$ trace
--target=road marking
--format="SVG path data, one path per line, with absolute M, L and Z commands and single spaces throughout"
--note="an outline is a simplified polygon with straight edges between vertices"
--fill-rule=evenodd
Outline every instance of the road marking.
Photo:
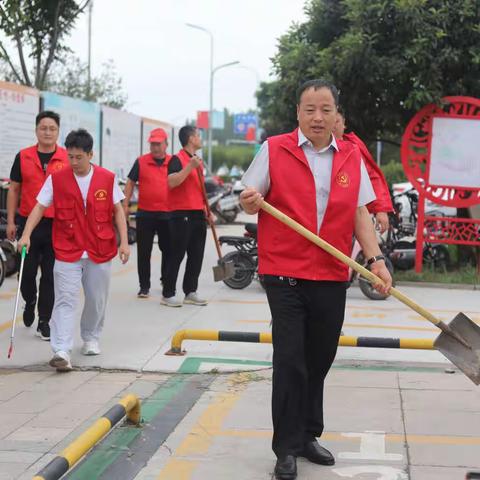
M 381 476 L 374 476 L 378 480 L 408 480 L 407 474 L 401 469 L 380 465 L 370 465 L 366 466 L 355 466 L 336 468 L 332 469 L 332 472 L 344 478 L 364 478 L 363 474 L 378 474 Z
M 161 472 L 157 479 L 158 480 L 189 480 L 191 477 L 193 472 L 197 465 L 197 462 L 189 460 L 172 458 L 167 465 Z
M 417 331 L 434 332 L 438 332 L 437 328 L 422 327 L 418 327 L 398 325 L 369 324 L 357 323 L 344 323 L 343 326 L 345 327 L 356 328 L 377 329 L 394 330 Z
M 403 461 L 403 454 L 386 453 L 385 437 L 386 438 L 385 432 L 367 431 L 363 433 L 346 433 L 342 435 L 348 438 L 360 438 L 360 452 L 340 452 L 338 456 L 344 459 L 367 460 L 390 461 Z

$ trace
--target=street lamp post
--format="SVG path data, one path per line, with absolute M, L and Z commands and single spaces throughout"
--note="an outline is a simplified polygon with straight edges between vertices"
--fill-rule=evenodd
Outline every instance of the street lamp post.
M 219 70 L 226 67 L 236 65 L 240 63 L 239 61 L 230 62 L 225 64 L 220 65 L 214 68 L 213 65 L 214 39 L 213 35 L 210 31 L 203 27 L 195 24 L 185 23 L 188 27 L 200 30 L 206 33 L 210 36 L 210 74 L 209 97 L 209 106 L 208 129 L 207 139 L 208 151 L 208 159 L 207 163 L 210 171 L 212 171 L 212 135 L 213 131 L 212 127 L 213 115 L 213 102 L 214 80 L 214 74 Z

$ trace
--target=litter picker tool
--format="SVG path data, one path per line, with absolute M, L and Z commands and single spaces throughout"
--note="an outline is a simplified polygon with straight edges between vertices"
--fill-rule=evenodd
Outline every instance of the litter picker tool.
M 235 274 L 235 270 L 233 262 L 224 262 L 216 230 L 214 223 L 211 219 L 211 212 L 207 196 L 203 174 L 201 165 L 197 170 L 200 186 L 207 212 L 208 220 L 212 233 L 218 257 L 217 265 L 213 267 L 214 281 L 217 282 L 233 277 Z
M 442 332 L 435 340 L 434 347 L 444 355 L 478 386 L 480 383 L 480 327 L 476 324 L 463 313 L 458 313 L 452 321 L 448 324 L 435 317 L 432 313 L 423 308 L 393 286 L 390 290 L 390 294 L 425 318 L 439 328 Z M 382 280 L 374 274 L 313 233 L 297 222 L 263 200 L 260 207 L 275 218 L 338 259 L 375 284 L 383 284 Z
M 15 299 L 14 312 L 12 322 L 12 326 L 10 340 L 10 344 L 7 357 L 10 359 L 12 355 L 13 351 L 13 343 L 15 331 L 15 325 L 17 316 L 21 284 L 22 280 L 24 264 L 25 259 L 26 255 L 26 247 L 24 246 L 21 252 L 21 261 L 18 281 L 18 285 Z

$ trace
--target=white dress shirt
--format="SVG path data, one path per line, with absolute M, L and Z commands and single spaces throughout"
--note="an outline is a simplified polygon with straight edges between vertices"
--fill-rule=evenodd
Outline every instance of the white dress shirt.
M 327 205 L 330 189 L 334 150 L 339 151 L 334 135 L 329 145 L 317 151 L 299 128 L 298 130 L 298 146 L 301 146 L 309 165 L 314 179 L 316 194 L 317 220 L 317 226 L 319 231 L 322 223 Z M 245 186 L 254 188 L 264 196 L 268 193 L 270 186 L 269 161 L 269 155 L 268 142 L 265 141 L 242 178 L 242 182 Z M 376 199 L 376 197 L 364 163 L 362 158 L 361 165 L 361 176 L 359 193 L 357 205 L 358 207 L 366 205 Z

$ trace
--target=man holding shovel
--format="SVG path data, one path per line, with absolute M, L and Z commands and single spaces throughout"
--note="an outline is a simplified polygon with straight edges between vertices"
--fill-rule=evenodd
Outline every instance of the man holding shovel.
M 171 307 L 182 307 L 182 302 L 175 297 L 176 289 L 176 283 L 180 266 L 186 253 L 187 259 L 183 283 L 183 289 L 185 296 L 183 303 L 201 306 L 207 305 L 207 301 L 197 294 L 198 282 L 203 260 L 206 237 L 206 215 L 204 197 L 202 193 L 203 171 L 203 163 L 196 153 L 202 146 L 202 140 L 199 132 L 195 127 L 186 125 L 179 130 L 180 142 L 183 148 L 170 160 L 168 168 L 169 206 L 171 211 L 170 228 L 171 252 L 168 271 L 164 284 L 162 304 Z
M 241 193 L 241 203 L 247 214 L 259 213 L 258 232 L 259 271 L 263 276 L 272 317 L 273 369 L 272 411 L 274 432 L 272 446 L 277 458 L 274 475 L 280 480 L 291 480 L 297 477 L 296 457 L 301 456 L 316 464 L 333 465 L 335 460 L 332 454 L 317 442 L 323 431 L 323 398 L 324 380 L 333 362 L 344 317 L 348 267 L 262 210 L 262 198 L 346 254 L 350 254 L 353 234 L 358 239 L 374 273 L 384 281 L 385 285 L 376 287 L 385 293 L 390 289 L 392 281 L 378 246 L 372 221 L 365 206 L 376 198 L 358 149 L 353 143 L 336 140 L 332 133 L 337 116 L 338 93 L 334 85 L 322 80 L 313 80 L 303 84 L 297 91 L 297 116 L 299 128 L 290 133 L 269 138 L 263 145 L 243 178 L 243 183 L 248 187 Z

